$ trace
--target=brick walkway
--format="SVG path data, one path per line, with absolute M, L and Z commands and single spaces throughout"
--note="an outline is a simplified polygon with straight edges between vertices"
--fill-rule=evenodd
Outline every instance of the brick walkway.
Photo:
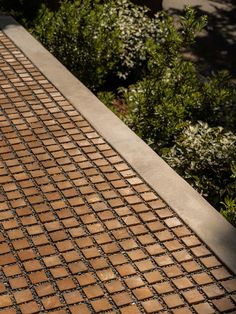
M 63 313 L 79 314 L 94 313 L 120 313 L 125 314 L 148 313 L 236 313 L 236 279 L 205 245 L 150 188 L 96 131 L 14 44 L 4 33 L 0 32 L 0 89 L 0 226 L 0 314 Z

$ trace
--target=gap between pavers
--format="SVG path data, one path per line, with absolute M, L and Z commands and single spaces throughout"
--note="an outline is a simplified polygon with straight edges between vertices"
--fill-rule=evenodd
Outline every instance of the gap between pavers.
M 131 166 L 160 196 L 180 217 L 193 230 L 230 270 L 236 274 L 236 229 L 231 225 L 196 191 L 172 169 L 146 144 L 136 135 L 117 117 L 103 104 L 53 56 L 35 39 L 21 26 L 12 17 L 0 17 L 0 26 L 4 32 L 60 91 L 74 106 L 92 125 L 97 131 Z

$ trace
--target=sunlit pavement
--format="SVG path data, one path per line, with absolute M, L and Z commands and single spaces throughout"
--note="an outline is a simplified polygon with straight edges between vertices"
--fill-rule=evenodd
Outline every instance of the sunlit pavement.
M 139 313 L 236 313 L 236 278 L 227 268 L 177 215 L 144 181 L 120 155 L 100 135 L 71 104 L 62 94 L 19 49 L 4 33 L 0 31 L 0 89 L 0 193 L 0 314 L 8 314 L 55 313 L 59 314 L 112 313 L 134 314 Z

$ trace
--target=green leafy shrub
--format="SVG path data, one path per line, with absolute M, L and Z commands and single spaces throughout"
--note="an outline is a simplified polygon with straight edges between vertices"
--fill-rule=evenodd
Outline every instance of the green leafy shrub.
M 191 43 L 196 32 L 205 25 L 205 17 L 195 23 L 193 10 L 188 9 L 186 13 L 186 17 L 182 19 L 182 30 L 178 31 L 175 26 L 172 18 L 164 13 L 158 14 L 158 20 L 157 25 L 160 31 L 163 36 L 160 40 L 155 42 L 151 37 L 146 41 L 147 67 L 147 72 L 144 78 L 124 91 L 123 96 L 129 113 L 125 120 L 133 130 L 158 152 L 163 147 L 172 145 L 176 135 L 182 130 L 194 110 L 196 111 L 199 106 L 199 100 L 201 97 L 201 91 L 199 88 L 200 80 L 196 70 L 192 63 L 183 61 L 181 49 Z
M 176 137 L 186 124 L 188 120 L 195 122 L 201 119 L 213 126 L 220 125 L 232 129 L 235 127 L 236 121 L 235 115 L 231 114 L 235 105 L 235 89 L 229 82 L 228 76 L 223 72 L 216 74 L 211 77 L 205 78 L 199 75 L 196 68 L 193 63 L 184 61 L 181 52 L 184 47 L 192 43 L 196 32 L 202 28 L 205 24 L 205 17 L 197 21 L 196 20 L 192 9 L 187 9 L 185 17 L 181 19 L 182 26 L 181 30 L 177 30 L 173 23 L 173 19 L 165 14 L 159 14 L 159 21 L 157 24 L 160 30 L 163 35 L 163 39 L 155 42 L 151 38 L 146 42 L 147 64 L 147 72 L 145 77 L 137 83 L 132 85 L 123 92 L 124 101 L 127 105 L 129 113 L 125 120 L 133 130 L 158 152 L 160 152 L 160 148 L 172 146 Z
M 206 123 L 198 122 L 197 124 L 186 127 L 178 137 L 175 144 L 168 151 L 164 152 L 162 156 L 168 163 L 172 167 L 215 206 L 219 207 L 220 200 L 226 196 L 232 183 L 231 172 L 231 165 L 236 158 L 236 136 L 231 132 L 225 132 L 222 127 L 217 127 L 211 128 Z
M 227 196 L 222 204 L 224 205 L 224 209 L 223 207 L 220 212 L 235 228 L 236 226 L 236 197 L 234 198 Z
M 113 92 L 109 91 L 105 91 L 107 92 L 99 92 L 97 95 L 97 96 L 102 103 L 104 104 L 112 111 L 117 115 L 118 115 L 118 111 L 117 111 L 116 107 L 113 106 L 113 103 L 116 98 L 116 96 Z
M 84 0 L 77 0 L 72 2 L 66 1 L 62 2 L 60 8 L 55 12 L 50 12 L 46 6 L 42 9 L 35 28 L 34 33 L 43 44 L 65 65 L 90 88 L 94 90 L 103 84 L 105 79 L 116 64 L 117 55 L 120 51 L 120 42 L 118 36 L 118 32 L 117 28 L 113 26 L 116 19 L 116 14 L 107 7 L 100 5 L 98 1 Z
M 170 146 L 174 143 L 175 138 L 184 127 L 191 116 L 192 109 L 197 107 L 199 98 L 199 91 L 196 89 L 197 77 L 193 67 L 190 63 L 185 62 L 179 63 L 177 62 L 170 68 L 165 67 L 160 75 L 156 77 L 149 76 L 134 85 L 129 87 L 123 94 L 124 100 L 127 105 L 129 114 L 125 118 L 126 123 L 155 150 L 159 152 L 161 148 Z
M 126 79 L 131 76 L 136 78 L 141 75 L 145 63 L 146 51 L 145 43 L 147 38 L 151 38 L 156 42 L 161 35 L 158 27 L 156 27 L 157 19 L 151 19 L 146 15 L 147 9 L 136 6 L 127 0 L 109 1 L 104 2 L 87 0 L 76 0 L 71 2 L 67 1 L 62 2 L 60 7 L 56 12 L 52 12 L 45 6 L 41 11 L 34 30 L 34 35 L 64 64 L 91 89 L 96 90 L 106 84 L 113 85 L 115 80 Z
M 236 226 L 236 197 L 232 198 L 233 197 L 226 196 L 224 202 L 221 203 L 224 205 L 224 208 L 221 208 L 221 213 L 235 228 Z
M 167 147 L 172 145 L 176 135 L 182 130 L 193 111 L 199 107 L 199 100 L 201 97 L 201 91 L 199 87 L 199 77 L 193 64 L 182 60 L 181 50 L 184 45 L 188 45 L 197 30 L 205 25 L 205 19 L 203 18 L 195 25 L 196 29 L 192 27 L 192 31 L 189 32 L 193 11 L 188 8 L 186 18 L 182 20 L 183 24 L 183 28 L 181 32 L 175 28 L 172 18 L 163 13 L 158 15 L 159 19 L 158 26 L 164 37 L 159 42 L 155 42 L 150 38 L 146 43 L 147 63 L 147 73 L 144 79 L 126 89 L 123 94 L 124 100 L 128 109 L 128 115 L 125 120 L 133 130 L 149 144 L 154 150 L 158 151 L 163 147 Z
M 152 38 L 154 42 L 157 42 L 164 39 L 164 35 L 159 27 L 159 19 L 157 16 L 151 19 L 147 15 L 148 9 L 144 7 L 134 5 L 132 2 L 125 0 L 120 0 L 116 1 L 106 1 L 104 6 L 115 12 L 117 19 L 115 23 L 119 31 L 119 37 L 122 49 L 120 55 L 118 56 L 119 60 L 117 72 L 117 75 L 121 78 L 127 79 L 131 74 L 136 75 L 135 80 L 140 77 L 141 74 L 145 74 L 142 71 L 146 64 L 147 48 L 145 44 L 148 39 Z
M 236 163 L 234 162 L 233 162 L 231 167 L 231 171 L 232 171 L 231 177 L 233 180 L 233 182 L 226 187 L 227 189 L 227 195 L 224 200 L 225 201 L 220 203 L 223 204 L 224 207 L 220 211 L 223 216 L 236 227 Z
M 210 76 L 212 77 L 204 78 L 204 83 L 201 88 L 202 88 L 200 100 L 200 104 L 197 109 L 193 114 L 195 120 L 199 120 L 203 119 L 207 122 L 212 126 L 222 126 L 228 130 L 235 132 L 236 130 L 236 92 L 235 85 L 231 83 L 229 74 L 225 71 L 221 71 Z
M 173 18 L 163 12 L 159 13 L 152 18 L 148 17 L 146 9 L 131 4 L 128 0 L 108 1 L 76 0 L 63 2 L 55 13 L 44 7 L 41 11 L 34 30 L 34 35 L 86 85 L 98 94 L 99 98 L 118 115 L 177 171 L 215 206 L 219 209 L 221 200 L 225 200 L 222 212 L 227 219 L 231 219 L 233 223 L 235 200 L 233 192 L 230 166 L 235 158 L 235 133 L 236 122 L 235 109 L 236 97 L 235 86 L 231 84 L 227 73 L 222 72 L 206 77 L 201 76 L 194 64 L 183 59 L 182 50 L 193 43 L 196 35 L 206 24 L 206 17 L 196 19 L 194 10 L 188 8 L 180 21 L 180 27 L 176 28 Z

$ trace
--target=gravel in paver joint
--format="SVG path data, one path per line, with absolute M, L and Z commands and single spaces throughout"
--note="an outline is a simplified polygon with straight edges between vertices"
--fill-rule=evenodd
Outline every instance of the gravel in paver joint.
M 135 172 L 80 114 L 4 33 L 0 32 L 0 51 L 2 58 L 0 62 L 0 132 L 0 307 L 0 314 L 61 313 L 125 313 L 234 313 L 236 308 L 236 290 L 235 277 L 207 247 Z

